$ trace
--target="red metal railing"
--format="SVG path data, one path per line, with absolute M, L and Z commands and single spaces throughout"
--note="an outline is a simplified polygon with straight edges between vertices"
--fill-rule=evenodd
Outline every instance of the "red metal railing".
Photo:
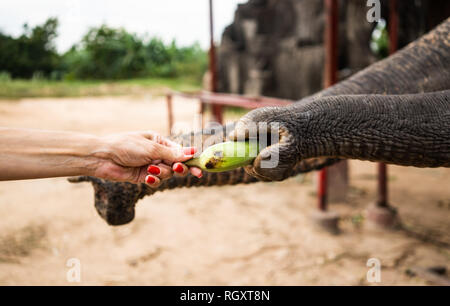
M 218 81 L 217 70 L 216 56 L 214 40 L 214 33 L 213 10 L 213 1 L 209 0 L 210 31 L 210 39 L 209 62 L 210 82 L 211 80 L 210 88 L 211 92 L 217 92 Z M 212 113 L 214 117 L 216 122 L 223 123 L 223 112 L 222 105 L 214 104 L 212 107 Z M 202 109 L 205 108 L 203 104 L 199 107 Z
M 325 53 L 324 78 L 324 87 L 329 87 L 337 82 L 337 59 L 338 41 L 337 43 L 338 35 L 338 11 L 337 0 L 325 0 L 325 16 L 326 14 L 325 27 L 324 43 Z M 327 169 L 325 168 L 319 172 L 318 191 L 318 206 L 320 210 L 325 211 L 327 208 Z
M 389 24 L 388 28 L 389 38 L 389 54 L 391 55 L 397 51 L 398 45 L 398 19 L 397 4 L 397 0 L 389 0 Z M 383 163 L 378 163 L 378 194 L 377 205 L 382 207 L 388 206 L 388 198 L 387 169 L 387 165 Z
M 167 94 L 166 98 L 168 113 L 168 130 L 170 135 L 173 125 L 173 96 L 183 97 L 198 100 L 201 105 L 205 104 L 209 104 L 213 106 L 220 106 L 220 111 L 222 112 L 224 106 L 238 107 L 246 109 L 255 109 L 260 107 L 279 106 L 287 106 L 295 101 L 290 100 L 271 98 L 272 97 L 256 96 L 244 96 L 232 94 L 220 93 L 216 93 L 204 91 L 198 92 L 182 92 L 172 91 Z M 204 107 L 200 107 L 199 112 L 203 124 Z M 215 120 L 218 117 L 214 116 Z

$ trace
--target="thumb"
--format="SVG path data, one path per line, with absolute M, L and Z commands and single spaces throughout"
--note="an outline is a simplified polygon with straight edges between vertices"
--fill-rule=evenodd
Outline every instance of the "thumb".
M 176 147 L 171 147 L 157 143 L 154 143 L 153 146 L 152 156 L 151 157 L 153 160 L 158 159 L 167 161 L 172 162 L 182 162 L 192 159 L 197 150 L 195 147 L 185 147 L 185 148 L 174 146 Z

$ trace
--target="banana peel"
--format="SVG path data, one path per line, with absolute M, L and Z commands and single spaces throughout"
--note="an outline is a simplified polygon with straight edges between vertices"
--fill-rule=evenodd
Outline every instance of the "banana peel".
M 240 141 L 234 142 L 232 141 L 215 144 L 207 148 L 201 153 L 199 157 L 194 158 L 185 162 L 186 165 L 196 167 L 208 172 L 220 172 L 229 171 L 249 164 L 253 162 L 259 152 L 259 146 L 258 142 L 254 140 L 248 141 Z

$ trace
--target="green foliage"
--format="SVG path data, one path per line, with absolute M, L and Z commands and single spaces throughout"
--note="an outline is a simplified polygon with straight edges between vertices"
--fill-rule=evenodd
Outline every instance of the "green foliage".
M 121 79 L 144 76 L 146 63 L 145 48 L 143 42 L 136 36 L 128 33 L 122 29 L 116 30 L 103 25 L 100 28 L 92 29 L 83 37 L 81 46 L 73 48 L 64 56 L 68 61 L 67 66 L 69 71 L 73 73 L 76 78 L 111 79 Z
M 50 18 L 42 25 L 37 26 L 31 29 L 26 25 L 24 25 L 24 32 L 20 37 L 16 39 L 4 34 L 0 33 L 0 71 L 7 71 L 13 78 L 18 77 L 31 78 L 35 73 L 39 73 L 44 76 L 49 76 L 58 64 L 59 57 L 55 50 L 53 41 L 57 34 L 56 33 L 58 22 L 56 18 Z
M 98 28 L 91 29 L 84 37 L 80 45 L 71 49 L 63 57 L 69 72 L 69 78 L 116 79 L 122 79 L 140 77 L 171 77 L 190 76 L 199 80 L 206 69 L 206 54 L 197 43 L 188 47 L 177 47 L 175 41 L 166 46 L 159 38 L 153 38 L 147 43 L 135 35 L 127 32 L 123 29 L 113 29 L 104 25 Z
M 50 18 L 45 23 L 30 30 L 28 26 L 24 25 L 24 34 L 16 39 L 0 33 L 0 71 L 5 71 L 13 78 L 24 78 L 58 80 L 62 79 L 69 80 L 95 79 L 108 80 L 153 77 L 188 77 L 199 81 L 206 69 L 207 63 L 206 52 L 202 50 L 197 43 L 186 47 L 178 47 L 175 41 L 166 45 L 161 39 L 153 38 L 148 41 L 121 28 L 117 29 L 103 25 L 99 27 L 90 29 L 84 36 L 81 41 L 64 54 L 58 56 L 53 42 L 56 37 L 58 23 L 55 18 Z
M 11 76 L 9 72 L 5 71 L 0 71 L 0 81 L 1 83 L 5 83 L 11 81 Z
M 389 52 L 389 40 L 388 33 L 386 27 L 386 22 L 384 19 L 380 19 L 372 33 L 371 38 L 370 47 L 372 51 L 373 52 L 380 58 L 384 58 L 388 56 Z
M 190 78 L 150 78 L 130 79 L 113 81 L 97 80 L 74 80 L 70 81 L 66 80 L 52 80 L 35 78 L 31 80 L 17 79 L 10 79 L 6 73 L 0 73 L 0 98 L 5 98 L 12 99 L 28 97 L 63 97 L 86 96 L 119 95 L 127 95 L 134 94 L 138 95 L 150 93 L 155 96 L 166 94 L 168 88 L 179 91 L 196 91 L 200 89 L 201 83 Z

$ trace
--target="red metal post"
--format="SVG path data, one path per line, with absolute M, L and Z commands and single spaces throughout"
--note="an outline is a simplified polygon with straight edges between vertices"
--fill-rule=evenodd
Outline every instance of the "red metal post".
M 204 117 L 205 103 L 200 98 L 200 103 L 198 112 L 200 119 L 200 126 L 202 130 L 204 127 Z
M 209 68 L 211 80 L 211 92 L 217 92 L 217 83 L 218 79 L 217 76 L 216 57 L 214 41 L 213 14 L 213 1 L 209 0 L 210 20 L 210 39 L 209 62 Z M 218 105 L 212 105 L 212 111 L 214 118 L 215 122 L 223 123 L 223 111 L 222 106 Z
M 171 135 L 173 124 L 173 118 L 172 101 L 172 94 L 168 93 L 166 97 L 168 114 L 168 135 Z
M 389 36 L 389 54 L 392 54 L 396 52 L 398 47 L 398 17 L 397 4 L 397 0 L 390 0 L 389 3 L 389 24 L 388 28 Z
M 325 0 L 325 13 L 326 17 L 325 22 L 325 35 L 324 39 L 325 55 L 324 85 L 326 88 L 337 82 L 337 52 L 338 46 L 337 42 L 338 34 L 338 11 L 337 0 Z M 318 193 L 318 205 L 320 210 L 325 211 L 327 208 L 327 169 L 325 168 L 319 172 Z
M 382 163 L 378 163 L 378 194 L 377 205 L 380 206 L 384 207 L 388 206 L 387 193 L 387 168 L 386 164 Z
M 319 173 L 318 195 L 318 206 L 319 210 L 324 211 L 328 210 L 327 209 L 327 170 L 328 169 L 324 168 Z
M 388 27 L 389 37 L 389 54 L 395 53 L 398 47 L 398 19 L 397 4 L 397 0 L 389 0 L 389 23 Z M 378 195 L 377 204 L 378 206 L 387 207 L 388 205 L 388 196 L 387 173 L 387 165 L 383 163 L 378 163 Z
M 325 12 L 326 16 L 325 35 L 324 45 L 325 49 L 325 67 L 324 86 L 329 87 L 337 82 L 337 52 L 338 46 L 337 42 L 338 36 L 338 11 L 337 0 L 325 0 Z

